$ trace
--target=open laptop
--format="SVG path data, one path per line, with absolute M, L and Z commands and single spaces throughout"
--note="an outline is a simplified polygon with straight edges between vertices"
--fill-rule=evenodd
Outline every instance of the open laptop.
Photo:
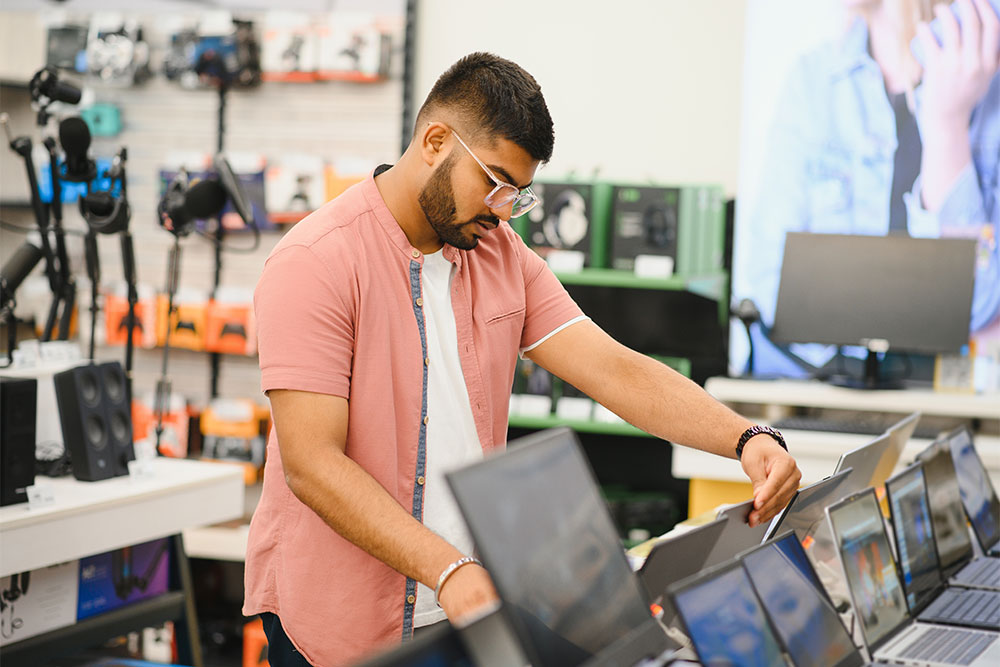
M 709 555 L 725 528 L 727 520 L 723 518 L 718 518 L 708 523 L 655 543 L 637 574 L 650 600 L 656 603 L 662 603 L 668 586 L 700 571 L 704 567 Z M 669 622 L 674 618 L 665 606 L 664 622 Z
M 851 489 L 859 490 L 869 487 L 877 488 L 883 485 L 896 466 L 903 450 L 918 422 L 921 413 L 913 413 L 896 424 L 880 436 L 868 443 L 842 454 L 835 469 L 836 473 L 851 467 L 852 471 L 848 484 Z
M 575 434 L 566 427 L 538 432 L 511 443 L 509 451 L 445 475 L 503 604 L 500 609 L 520 642 L 531 665 L 627 665 L 662 656 L 674 647 L 651 612 L 641 584 L 628 565 L 621 542 Z
M 755 594 L 748 575 L 738 560 L 734 559 L 675 584 L 669 589 L 668 594 L 680 617 L 684 628 L 702 665 L 739 665 L 743 667 L 769 667 L 785 664 L 780 645 Z
M 886 481 L 886 487 L 902 583 L 910 611 L 918 620 L 1000 631 L 1000 591 L 990 591 L 956 587 L 948 587 L 938 557 L 922 465 L 918 462 Z
M 710 567 L 726 561 L 740 553 L 761 543 L 767 530 L 768 524 L 764 523 L 754 527 L 749 526 L 748 521 L 749 514 L 753 509 L 753 499 L 725 507 L 717 513 L 716 518 L 726 520 L 723 531 L 704 564 L 705 567 Z
M 974 446 L 972 435 L 968 428 L 964 426 L 955 430 L 947 436 L 964 507 L 975 534 L 984 554 L 995 557 L 1000 555 L 1000 502 L 986 470 Z
M 870 488 L 842 500 L 826 510 L 848 585 L 855 616 L 860 626 L 863 639 L 873 659 L 908 664 L 933 665 L 972 665 L 976 667 L 1000 664 L 1000 634 L 919 622 L 910 615 L 886 533 L 879 504 L 874 490 Z
M 953 585 L 1000 590 L 1000 559 L 991 557 L 974 557 L 974 551 L 966 521 L 965 513 L 949 443 L 945 440 L 939 440 L 929 446 L 917 456 L 923 466 L 940 564 L 948 581 Z
M 860 667 L 867 662 L 856 646 L 825 592 L 794 532 L 788 531 L 744 554 L 741 560 L 773 629 L 785 651 L 797 667 Z
M 812 535 L 815 529 L 825 521 L 825 507 L 843 497 L 859 490 L 848 487 L 847 482 L 852 469 L 845 469 L 810 485 L 800 488 L 782 511 L 772 520 L 765 534 L 765 539 L 770 539 L 780 531 L 793 530 L 801 541 Z

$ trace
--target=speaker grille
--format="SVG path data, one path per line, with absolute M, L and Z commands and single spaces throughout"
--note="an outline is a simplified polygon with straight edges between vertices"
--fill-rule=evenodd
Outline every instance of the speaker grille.
M 81 400 L 89 408 L 95 408 L 100 404 L 101 396 L 100 378 L 93 368 L 89 367 L 80 370 L 77 379 Z
M 99 415 L 91 414 L 86 417 L 85 422 L 85 434 L 88 444 L 96 450 L 100 451 L 107 447 L 108 442 L 107 433 L 104 420 Z
M 113 403 L 121 403 L 125 398 L 125 387 L 120 369 L 116 364 L 109 364 L 102 367 L 103 373 L 104 387 L 108 397 Z

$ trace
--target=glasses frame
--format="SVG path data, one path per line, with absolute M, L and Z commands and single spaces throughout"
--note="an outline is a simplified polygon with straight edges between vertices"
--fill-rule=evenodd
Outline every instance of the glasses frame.
M 457 140 L 473 158 L 495 184 L 494 188 L 484 198 L 484 203 L 491 208 L 502 208 L 511 205 L 511 218 L 519 217 L 527 213 L 540 203 L 540 199 L 529 186 L 522 189 L 498 178 L 469 147 L 462 139 L 454 129 L 451 131 Z M 497 194 L 505 188 L 509 188 L 516 194 L 509 196 L 509 200 L 505 202 L 496 200 Z M 527 204 L 518 209 L 518 202 L 522 202 L 528 200 Z

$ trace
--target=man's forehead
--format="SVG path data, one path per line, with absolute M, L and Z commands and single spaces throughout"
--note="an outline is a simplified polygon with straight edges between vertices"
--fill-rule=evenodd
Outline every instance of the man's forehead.
M 480 155 L 480 159 L 492 170 L 497 177 L 521 189 L 528 187 L 533 181 L 535 172 L 540 162 L 534 159 L 519 145 L 505 138 L 494 138 L 491 142 L 484 142 L 486 155 Z

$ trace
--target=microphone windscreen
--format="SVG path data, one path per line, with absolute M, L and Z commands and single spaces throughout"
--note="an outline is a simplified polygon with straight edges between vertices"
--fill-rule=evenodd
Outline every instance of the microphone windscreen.
M 0 283 L 5 291 L 4 300 L 8 299 L 43 257 L 43 253 L 41 249 L 29 241 L 25 241 L 3 265 L 0 269 Z
M 59 142 L 68 156 L 85 158 L 91 143 L 91 133 L 85 121 L 81 117 L 73 116 L 62 120 L 59 125 Z
M 217 180 L 206 180 L 197 182 L 189 188 L 186 194 L 185 207 L 192 217 L 202 219 L 217 217 L 221 212 L 225 205 L 228 197 L 225 189 Z

